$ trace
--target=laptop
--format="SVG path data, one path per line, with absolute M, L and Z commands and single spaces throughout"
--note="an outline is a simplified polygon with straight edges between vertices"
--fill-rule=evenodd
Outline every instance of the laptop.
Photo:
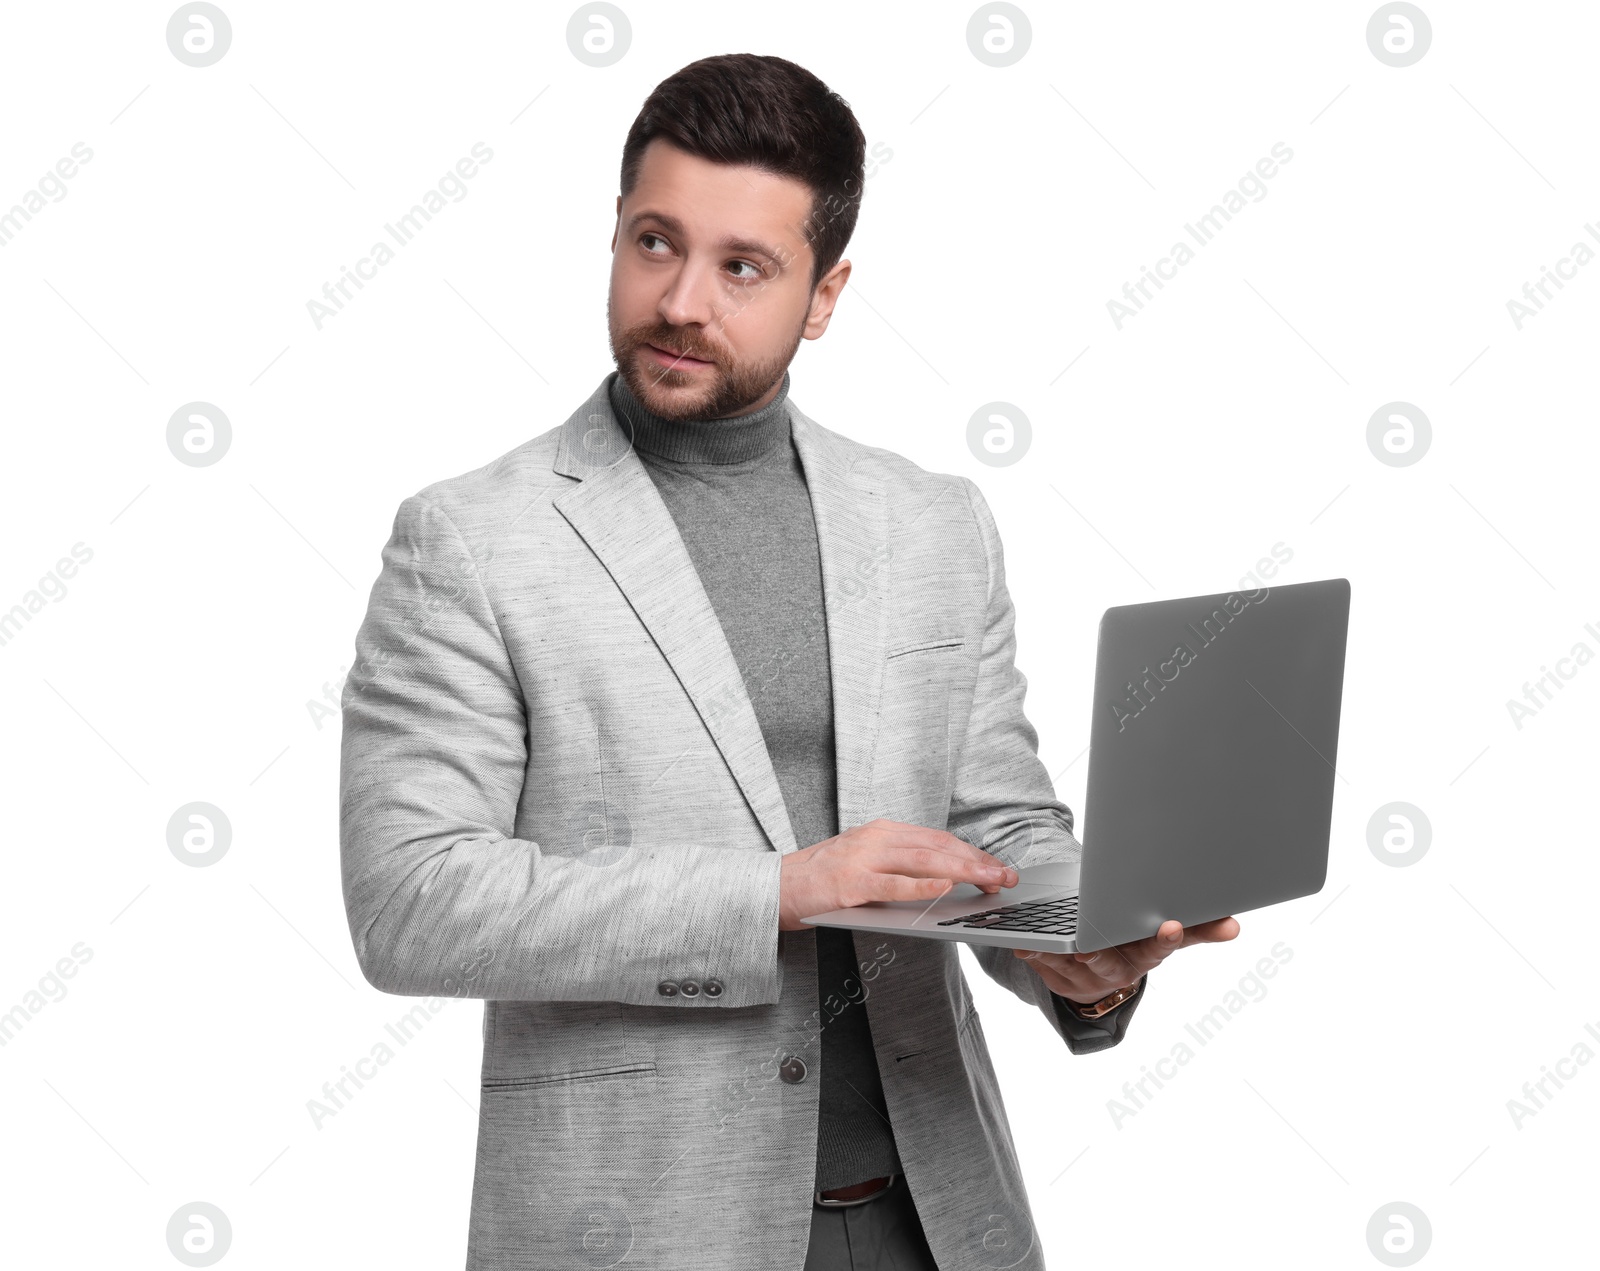
M 1325 883 L 1336 769 L 1350 586 L 1343 578 L 1111 607 L 1099 625 L 1081 860 L 1022 868 L 1016 886 L 991 893 L 961 882 L 936 901 L 872 902 L 801 919 L 811 925 L 1061 953 L 1092 951 L 1152 936 L 1164 920 L 1177 919 L 1186 927 L 1317 893 Z

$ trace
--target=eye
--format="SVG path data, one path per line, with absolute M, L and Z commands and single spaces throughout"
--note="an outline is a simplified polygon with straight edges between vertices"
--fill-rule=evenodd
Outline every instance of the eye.
M 664 245 L 666 241 L 661 235 L 648 231 L 641 235 L 639 242 L 651 254 L 663 254 L 665 253 L 653 252 L 647 245 L 647 241 L 652 239 L 660 241 Z
M 730 262 L 729 268 L 743 267 L 753 271 L 747 274 L 737 275 L 737 280 L 746 281 L 758 279 L 763 276 L 760 268 L 751 262 L 740 260 Z

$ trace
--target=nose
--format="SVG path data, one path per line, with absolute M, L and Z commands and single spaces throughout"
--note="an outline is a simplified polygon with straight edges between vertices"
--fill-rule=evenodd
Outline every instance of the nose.
M 710 327 L 716 323 L 718 315 L 716 304 L 716 285 L 712 272 L 689 261 L 678 270 L 658 303 L 658 313 L 664 322 L 674 327 Z

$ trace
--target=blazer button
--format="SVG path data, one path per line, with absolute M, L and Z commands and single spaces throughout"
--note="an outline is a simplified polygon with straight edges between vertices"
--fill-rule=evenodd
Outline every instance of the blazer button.
M 709 997 L 717 997 L 722 994 L 724 987 L 721 981 L 714 978 L 710 978 L 705 981 L 703 987 L 705 995 Z
M 679 987 L 682 994 L 687 997 L 692 997 L 697 996 L 700 992 L 700 984 L 695 979 L 686 979 L 681 981 Z
M 663 980 L 658 985 L 658 994 L 667 997 L 676 996 L 678 992 L 678 987 L 675 982 L 668 980 Z
M 796 1084 L 804 1080 L 807 1073 L 807 1067 L 803 1059 L 795 1055 L 789 1055 L 783 1060 L 779 1070 L 781 1079 L 787 1084 Z

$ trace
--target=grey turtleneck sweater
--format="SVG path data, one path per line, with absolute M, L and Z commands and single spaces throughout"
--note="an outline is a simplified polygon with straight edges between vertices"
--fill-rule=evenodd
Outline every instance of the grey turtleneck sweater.
M 839 833 L 830 670 L 820 560 L 814 515 L 786 404 L 790 381 L 787 370 L 776 398 L 758 411 L 725 419 L 669 421 L 646 408 L 614 371 L 608 389 L 613 408 L 633 436 L 633 446 L 669 509 L 729 643 L 758 719 L 798 844 L 805 848 Z M 844 986 L 847 979 L 860 984 L 854 940 L 849 930 L 816 928 L 819 1003 L 835 993 L 849 1004 L 822 1029 L 816 1188 L 828 1190 L 901 1171 L 865 1009 Z M 809 933 L 785 933 L 791 939 L 813 939 Z

